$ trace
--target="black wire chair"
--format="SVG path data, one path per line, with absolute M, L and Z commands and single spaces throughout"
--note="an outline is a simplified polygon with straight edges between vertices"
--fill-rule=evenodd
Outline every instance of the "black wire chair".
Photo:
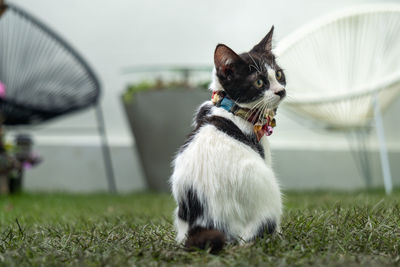
M 90 107 L 97 107 L 97 116 L 100 133 L 103 137 L 103 150 L 106 162 L 110 191 L 115 191 L 115 186 L 109 150 L 106 141 L 103 115 L 98 103 L 100 92 L 100 85 L 98 79 L 83 58 L 66 42 L 48 27 L 19 7 L 12 4 L 6 4 L 0 0 L 0 116 L 4 125 L 34 125 L 80 110 Z
M 5 95 L 0 96 L 0 111 L 3 116 L 4 124 L 9 125 L 35 124 L 75 111 L 83 109 L 96 104 L 100 93 L 100 86 L 98 80 L 84 60 L 63 40 L 46 26 L 20 8 L 10 4 L 3 4 L 1 8 L 0 27 L 0 81 L 5 87 Z

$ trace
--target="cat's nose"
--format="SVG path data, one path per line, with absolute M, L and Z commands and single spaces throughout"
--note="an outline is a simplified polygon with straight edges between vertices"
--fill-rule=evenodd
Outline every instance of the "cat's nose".
M 280 97 L 281 99 L 285 97 L 286 95 L 286 91 L 287 90 L 284 89 L 280 90 L 276 92 L 275 91 L 275 95 L 281 96 Z

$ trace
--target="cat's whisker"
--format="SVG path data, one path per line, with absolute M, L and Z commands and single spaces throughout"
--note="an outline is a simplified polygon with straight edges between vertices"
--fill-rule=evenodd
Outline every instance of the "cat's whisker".
M 246 114 L 249 112 L 253 112 L 251 111 L 255 109 L 259 106 L 262 105 L 263 101 L 263 99 L 261 99 L 259 100 L 250 107 L 248 112 Z
M 265 113 L 267 109 L 267 107 L 265 106 L 262 107 L 262 112 L 261 112 L 259 120 L 263 119 L 265 115 Z
M 248 120 L 254 113 L 255 111 L 256 113 L 258 108 L 263 106 L 263 99 L 262 99 L 258 101 L 249 109 L 249 111 L 245 114 L 245 118 Z M 255 117 L 254 115 L 252 122 L 253 124 L 254 122 L 254 117 Z
M 257 71 L 258 71 L 258 70 L 257 66 L 256 66 L 252 64 L 249 65 L 250 71 L 252 67 Z
M 255 109 L 251 109 L 244 115 L 246 116 L 244 116 L 246 120 L 249 120 L 253 114 Z
M 261 106 L 257 115 L 258 115 L 257 118 L 256 122 L 260 121 L 263 117 L 264 115 L 265 109 L 264 111 L 265 104 L 264 106 L 264 101 L 263 101 Z
M 261 103 L 254 112 L 255 112 L 255 116 L 253 117 L 252 122 L 254 124 L 258 122 L 260 118 L 260 113 L 262 112 L 263 102 L 262 104 L 263 100 Z
M 272 108 L 271 105 L 274 101 L 273 102 L 273 98 L 270 98 L 266 99 L 264 103 L 265 109 L 268 109 Z
M 258 72 L 262 72 L 258 65 L 254 59 L 251 55 L 252 54 L 248 53 L 249 56 L 255 65 L 256 69 Z
M 261 98 L 261 100 L 257 102 L 257 104 L 252 107 L 252 108 L 249 109 L 251 110 L 255 110 L 262 106 L 263 105 L 263 101 Z
M 259 67 L 262 73 L 263 71 L 263 67 L 262 62 L 259 62 L 260 66 L 259 64 Z
M 251 121 L 253 124 L 257 122 L 258 121 L 262 120 L 262 119 L 265 115 L 268 109 L 272 108 L 272 104 L 274 101 L 274 99 L 272 98 L 268 98 L 266 99 L 264 98 L 260 100 L 262 101 L 257 101 L 250 109 L 245 115 L 245 118 L 248 120 L 252 115 L 254 116 Z
M 286 97 L 290 99 L 294 99 L 295 97 L 294 96 L 290 94 L 286 94 Z

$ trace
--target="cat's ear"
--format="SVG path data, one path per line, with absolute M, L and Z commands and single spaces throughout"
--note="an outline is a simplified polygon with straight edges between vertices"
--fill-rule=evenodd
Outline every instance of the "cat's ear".
M 253 48 L 251 51 L 252 52 L 257 52 L 261 53 L 270 52 L 272 49 L 272 40 L 274 28 L 274 26 L 272 26 L 270 30 L 264 38 L 255 46 Z
M 225 77 L 229 77 L 230 75 L 234 73 L 235 67 L 236 66 L 243 61 L 234 51 L 227 46 L 222 44 L 218 44 L 215 50 L 214 57 L 215 69 L 216 67 L 217 74 Z

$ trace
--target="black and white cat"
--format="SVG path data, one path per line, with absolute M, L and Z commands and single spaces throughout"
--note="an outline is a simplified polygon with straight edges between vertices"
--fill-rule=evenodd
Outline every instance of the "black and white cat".
M 178 242 L 185 242 L 185 247 L 211 248 L 211 252 L 218 252 L 226 241 L 244 243 L 279 229 L 282 206 L 280 189 L 272 168 L 269 143 L 264 134 L 266 130 L 266 117 L 277 109 L 278 105 L 285 96 L 285 77 L 283 71 L 277 64 L 271 50 L 271 44 L 273 32 L 273 26 L 263 40 L 247 53 L 238 55 L 226 45 L 220 44 L 215 49 L 214 60 L 215 66 L 211 88 L 214 100 L 203 103 L 195 115 L 194 129 L 174 160 L 174 169 L 171 179 L 172 191 L 178 206 L 175 212 L 175 223 Z

